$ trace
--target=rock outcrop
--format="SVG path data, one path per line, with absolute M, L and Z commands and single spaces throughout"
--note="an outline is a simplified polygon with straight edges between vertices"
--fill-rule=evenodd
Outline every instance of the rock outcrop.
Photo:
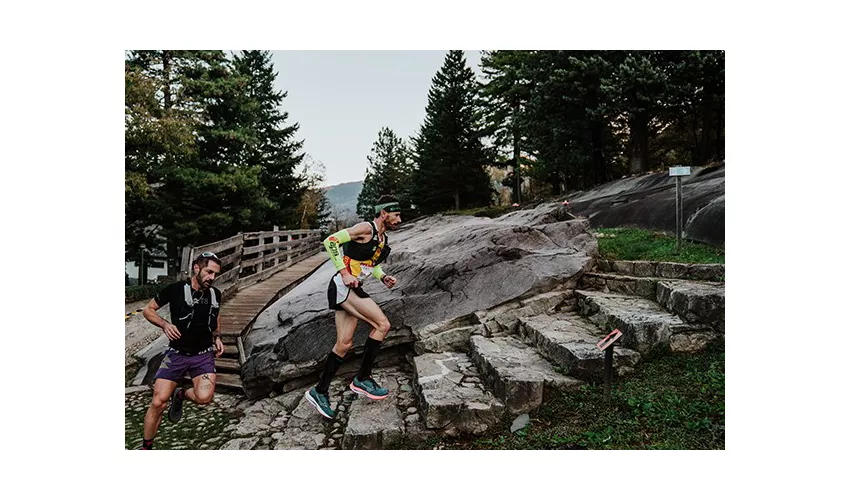
M 531 210 L 517 211 L 495 219 L 460 216 L 435 216 L 420 220 L 389 235 L 392 252 L 383 268 L 399 280 L 395 288 L 389 290 L 372 278 L 365 280 L 364 288 L 381 307 L 392 326 L 383 346 L 412 343 L 417 340 L 414 331 L 446 319 L 462 317 L 506 303 L 552 291 L 574 289 L 581 275 L 593 266 L 598 253 L 597 241 L 590 232 L 587 220 L 573 218 L 561 204 L 545 204 Z M 260 314 L 244 340 L 248 360 L 241 369 L 245 392 L 252 397 L 261 396 L 290 380 L 315 372 L 335 342 L 334 312 L 327 305 L 327 285 L 335 271 L 330 261 L 291 292 Z M 425 346 L 424 351 L 445 349 L 466 342 L 473 330 L 454 332 Z M 355 333 L 355 355 L 359 353 L 371 328 L 361 320 Z

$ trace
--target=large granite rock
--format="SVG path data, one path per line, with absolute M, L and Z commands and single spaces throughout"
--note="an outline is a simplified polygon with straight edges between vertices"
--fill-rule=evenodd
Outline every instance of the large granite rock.
M 462 317 L 508 302 L 552 291 L 574 288 L 581 275 L 592 268 L 598 253 L 597 241 L 589 231 L 587 219 L 574 219 L 561 204 L 553 203 L 491 219 L 465 216 L 434 216 L 416 222 L 390 235 L 391 254 L 383 268 L 398 279 L 396 287 L 388 290 L 372 278 L 365 280 L 364 288 L 381 307 L 392 326 L 383 346 L 411 343 L 417 340 L 412 331 L 447 319 Z M 244 341 L 248 359 L 241 369 L 245 392 L 252 397 L 262 396 L 289 380 L 315 372 L 335 342 L 334 312 L 327 307 L 327 285 L 335 271 L 329 261 L 300 285 L 259 315 Z M 354 336 L 355 354 L 360 352 L 371 327 L 361 321 Z M 441 343 L 446 347 L 462 344 L 468 331 L 458 331 Z M 426 350 L 444 348 L 425 344 Z
M 668 170 L 657 173 L 651 173 L 610 182 L 586 191 L 571 193 L 569 199 L 572 213 L 588 217 L 594 227 L 620 227 L 635 226 L 647 229 L 663 230 L 674 233 L 676 228 L 675 193 L 675 178 L 669 176 Z M 725 165 L 708 167 L 695 167 L 691 169 L 692 175 L 682 178 L 682 196 L 684 229 L 684 238 L 721 247 L 725 245 Z

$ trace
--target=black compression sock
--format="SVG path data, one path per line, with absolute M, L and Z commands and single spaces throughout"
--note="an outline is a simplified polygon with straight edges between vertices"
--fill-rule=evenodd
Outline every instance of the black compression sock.
M 360 369 L 357 378 L 362 381 L 371 377 L 371 371 L 373 363 L 376 357 L 382 341 L 370 337 L 365 341 L 364 351 L 364 355 Z
M 143 440 L 142 449 L 147 450 L 152 450 L 153 448 L 153 439 L 148 440 L 143 438 Z
M 331 351 L 327 358 L 323 372 L 318 385 L 316 387 L 317 392 L 327 395 L 330 383 L 339 368 L 343 362 L 343 358 Z

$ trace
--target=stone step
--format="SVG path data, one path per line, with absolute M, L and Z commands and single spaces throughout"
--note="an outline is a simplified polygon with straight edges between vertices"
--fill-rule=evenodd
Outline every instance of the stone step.
M 579 279 L 579 284 L 580 288 L 637 296 L 652 300 L 655 300 L 657 292 L 657 285 L 660 279 L 652 277 L 637 277 L 617 274 L 603 273 L 586 273 Z
M 575 388 L 582 384 L 579 380 L 557 373 L 547 361 L 531 347 L 514 337 L 487 338 L 482 336 L 473 336 L 470 340 L 470 356 L 496 396 L 503 400 L 508 411 L 515 415 L 531 412 L 536 409 L 544 402 L 544 387 L 564 390 Z
M 670 262 L 642 261 L 633 261 L 598 259 L 595 268 L 604 273 L 614 273 L 632 276 L 715 281 L 722 281 L 725 276 L 725 264 L 690 264 Z
M 543 293 L 520 300 L 497 306 L 488 310 L 475 312 L 478 322 L 486 328 L 486 336 L 493 337 L 511 335 L 516 335 L 520 318 L 555 312 L 575 310 L 576 302 L 573 289 Z
M 711 325 L 719 332 L 725 334 L 725 284 L 682 280 L 665 280 L 658 283 L 656 301 L 670 311 L 675 313 L 687 322 Z
M 622 346 L 646 354 L 657 345 L 669 345 L 673 351 L 694 351 L 702 349 L 707 343 L 718 335 L 712 328 L 701 325 L 693 325 L 685 322 L 675 314 L 667 311 L 654 301 L 633 296 L 585 290 L 577 290 L 578 305 L 580 313 L 605 331 L 620 330 L 623 334 L 621 341 Z
M 378 383 L 389 390 L 388 396 L 382 400 L 372 400 L 360 394 L 350 405 L 348 422 L 343 437 L 342 449 L 354 450 L 371 449 L 383 449 L 401 440 L 405 432 L 405 426 L 404 417 L 398 407 L 399 385 L 394 376 L 383 376 L 377 369 L 372 375 Z
M 505 411 L 505 405 L 483 387 L 479 373 L 468 356 L 459 352 L 445 352 L 443 353 L 426 353 L 413 358 L 414 372 L 414 386 L 418 397 L 424 423 L 426 429 L 436 430 L 445 435 L 454 436 L 462 434 L 473 434 L 480 435 L 498 423 Z
M 669 311 L 675 313 L 687 322 L 708 324 L 723 332 L 725 328 L 725 287 L 723 283 L 687 280 L 635 277 L 616 274 L 600 273 L 585 273 L 580 280 L 580 286 L 585 289 L 638 296 L 655 301 Z
M 417 354 L 448 352 L 446 351 L 466 352 L 469 347 L 470 337 L 474 335 L 483 335 L 485 332 L 485 325 L 477 324 L 475 325 L 458 327 L 439 332 L 429 332 L 414 344 L 414 349 Z
M 560 314 L 558 315 L 541 315 L 521 319 L 520 333 L 531 344 L 535 346 L 537 350 L 543 357 L 564 368 L 569 374 L 583 377 L 588 375 L 604 373 L 604 352 L 595 345 L 609 332 L 604 332 L 597 326 L 575 314 Z M 638 352 L 616 345 L 614 349 L 613 366 L 622 375 L 628 373 L 639 361 L 641 356 Z
M 289 417 L 274 449 L 279 450 L 316 450 L 322 446 L 326 438 L 328 422 L 317 412 L 315 408 L 305 397 L 301 397 Z M 331 405 L 337 411 L 339 404 L 332 396 Z

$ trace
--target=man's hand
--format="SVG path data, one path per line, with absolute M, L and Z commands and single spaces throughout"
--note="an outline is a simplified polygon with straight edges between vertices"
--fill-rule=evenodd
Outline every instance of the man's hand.
M 215 357 L 218 358 L 224 353 L 224 346 L 222 340 L 220 336 L 216 336 L 218 337 L 215 337 L 215 344 L 216 352 Z
M 345 272 L 346 273 L 342 273 L 342 278 L 343 282 L 347 287 L 352 288 L 357 288 L 359 285 L 359 280 L 353 276 L 349 273 Z
M 396 278 L 392 276 L 388 275 L 384 275 L 382 278 L 382 282 L 384 283 L 387 288 L 392 288 L 397 282 Z
M 176 326 L 168 322 L 166 322 L 161 328 L 167 337 L 171 340 L 176 340 L 180 338 L 181 334 Z

